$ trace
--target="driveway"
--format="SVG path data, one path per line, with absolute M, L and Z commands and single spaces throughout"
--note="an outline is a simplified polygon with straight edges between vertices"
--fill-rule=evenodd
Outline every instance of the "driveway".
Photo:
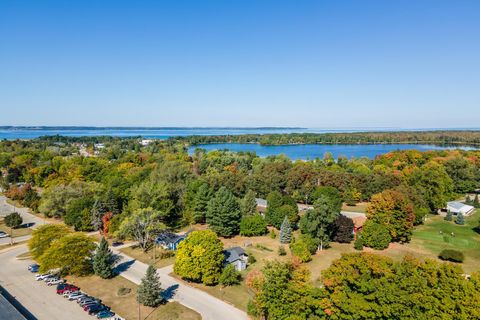
M 15 211 L 21 215 L 23 219 L 23 224 L 30 224 L 32 228 L 36 228 L 46 222 L 44 220 L 30 213 L 28 208 L 16 207 L 7 203 L 7 199 L 4 195 L 0 195 L 0 219 L 11 213 Z M 0 238 L 0 245 L 10 243 L 10 237 Z M 22 237 L 17 237 L 13 239 L 16 242 L 27 240 L 31 237 L 29 236 L 24 236 Z
M 49 287 L 42 281 L 36 281 L 33 274 L 28 271 L 27 267 L 31 262 L 31 260 L 17 260 L 16 256 L 27 251 L 26 245 L 20 245 L 20 246 L 0 252 L 0 284 L 28 310 L 34 316 L 40 320 L 63 320 L 67 319 L 72 320 L 89 320 L 93 319 L 79 307 L 75 302 L 69 301 L 56 294 L 55 287 Z
M 203 320 L 245 320 L 248 318 L 245 312 L 198 289 L 186 285 L 179 282 L 174 278 L 169 275 L 173 270 L 173 266 L 168 266 L 157 270 L 163 288 L 172 293 L 172 300 L 176 301 L 200 313 Z M 135 260 L 128 256 L 112 248 L 113 251 L 121 257 L 121 260 L 119 261 L 120 267 L 125 266 L 124 268 L 120 268 L 121 276 L 137 284 L 139 284 L 144 276 L 148 267 L 145 263 Z

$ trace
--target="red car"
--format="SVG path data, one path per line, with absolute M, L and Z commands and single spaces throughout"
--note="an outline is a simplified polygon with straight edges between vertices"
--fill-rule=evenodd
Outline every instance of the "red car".
M 79 290 L 79 288 L 75 286 L 71 285 L 68 285 L 61 288 L 62 289 L 57 289 L 57 294 L 62 294 L 68 291 L 73 292 L 75 292 Z

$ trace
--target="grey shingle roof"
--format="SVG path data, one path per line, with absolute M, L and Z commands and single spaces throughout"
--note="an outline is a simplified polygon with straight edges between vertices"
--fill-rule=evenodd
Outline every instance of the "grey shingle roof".
M 240 259 L 241 259 L 241 256 L 247 256 L 247 255 L 243 249 L 239 247 L 235 247 L 228 249 L 224 250 L 225 258 L 225 262 L 227 263 L 231 263 Z

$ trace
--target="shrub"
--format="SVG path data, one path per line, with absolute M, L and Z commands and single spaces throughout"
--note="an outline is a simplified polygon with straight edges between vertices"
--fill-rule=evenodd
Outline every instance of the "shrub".
M 124 296 L 130 293 L 131 292 L 131 288 L 123 287 L 122 287 L 118 289 L 117 294 L 119 296 Z
M 279 256 L 285 256 L 287 253 L 284 247 L 282 245 L 280 248 L 279 246 L 278 252 Z
M 439 255 L 439 258 L 443 260 L 450 261 L 454 262 L 461 263 L 464 261 L 464 254 L 461 252 L 456 250 L 448 249 L 443 249 Z
M 276 234 L 274 230 L 275 229 L 271 229 L 269 235 L 271 239 L 275 239 L 276 238 Z
M 447 211 L 447 213 L 444 219 L 444 220 L 448 221 L 452 221 L 453 220 L 453 216 L 451 211 Z
M 256 248 L 260 249 L 260 250 L 272 252 L 273 250 L 261 244 L 256 244 Z
M 255 236 L 259 236 L 264 235 L 267 231 L 267 224 L 265 220 L 261 215 L 257 214 L 249 216 L 244 216 L 241 221 L 240 226 L 240 234 L 243 236 L 249 236 L 247 237 Z
M 361 234 L 358 234 L 355 240 L 354 244 L 354 248 L 355 250 L 359 250 L 359 251 L 363 250 L 363 245 L 364 247 L 362 236 L 361 238 Z
M 233 265 L 229 264 L 223 270 L 221 276 L 220 274 L 219 283 L 225 286 L 230 286 L 239 284 L 241 280 L 241 274 L 236 270 L 235 269 Z
M 254 255 L 250 254 L 248 257 L 248 264 L 254 264 L 256 261 L 256 257 L 255 259 Z
M 175 252 L 171 250 L 167 250 L 162 249 L 159 253 L 156 254 L 156 258 L 157 257 L 160 259 L 166 259 L 175 256 Z
M 307 262 L 311 260 L 311 254 L 307 245 L 302 239 L 297 239 L 299 240 L 296 240 L 290 244 L 290 249 L 293 255 L 297 257 L 303 262 Z
M 460 211 L 457 215 L 455 222 L 455 223 L 459 225 L 463 225 L 465 224 L 465 220 L 464 216 Z
M 387 248 L 392 239 L 388 230 L 384 225 L 373 222 L 371 220 L 367 220 L 363 226 L 362 235 L 364 245 L 378 250 L 382 250 Z

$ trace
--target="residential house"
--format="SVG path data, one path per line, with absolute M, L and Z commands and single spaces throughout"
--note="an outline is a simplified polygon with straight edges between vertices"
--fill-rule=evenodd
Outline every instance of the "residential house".
M 188 232 L 184 234 L 180 235 L 170 232 L 163 232 L 156 237 L 155 242 L 158 246 L 159 245 L 165 249 L 170 250 L 176 250 L 178 246 L 178 244 L 182 241 L 188 236 Z
M 463 203 L 455 201 L 450 201 L 452 202 L 447 202 L 447 211 L 449 211 L 453 214 L 456 215 L 461 212 L 462 214 L 466 216 L 470 215 L 474 212 L 475 208 L 471 205 L 467 205 Z
M 224 262 L 225 266 L 230 264 L 234 266 L 235 270 L 239 271 L 243 271 L 247 268 L 248 260 L 248 256 L 244 250 L 240 247 L 232 247 L 232 248 L 224 250 L 225 259 Z

